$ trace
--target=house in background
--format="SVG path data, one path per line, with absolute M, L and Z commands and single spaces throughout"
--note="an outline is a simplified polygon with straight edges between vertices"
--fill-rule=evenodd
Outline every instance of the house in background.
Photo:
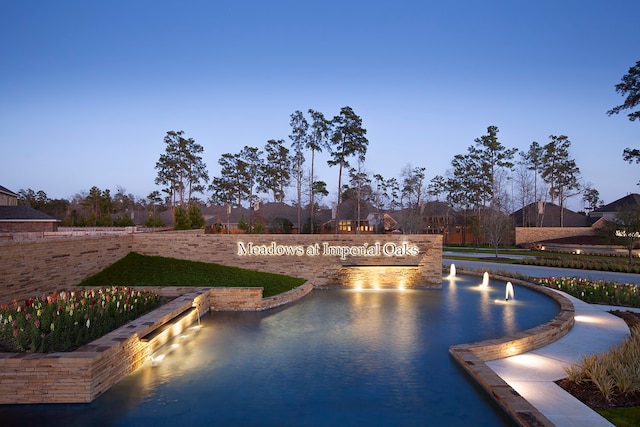
M 21 233 L 46 232 L 57 231 L 59 220 L 32 208 L 28 206 L 18 206 L 18 196 L 19 195 L 0 185 L 0 233 L 6 234 Z
M 619 209 L 625 206 L 640 206 L 640 194 L 635 193 L 631 193 L 615 201 L 596 209 L 590 213 L 591 222 L 594 223 L 601 219 L 610 220 L 608 221 L 614 220 L 618 213 Z
M 538 201 L 530 204 L 510 214 L 516 227 L 589 227 L 588 218 L 584 215 L 565 208 L 560 209 L 560 206 L 549 202 Z
M 0 186 L 0 206 L 17 206 L 17 203 L 18 195 L 15 193 L 2 186 Z

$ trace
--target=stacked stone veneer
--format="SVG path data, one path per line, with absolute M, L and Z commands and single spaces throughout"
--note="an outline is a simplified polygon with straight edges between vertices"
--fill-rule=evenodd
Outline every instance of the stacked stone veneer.
M 86 278 L 100 271 L 123 257 L 133 249 L 133 236 L 122 236 L 81 237 L 50 240 L 45 239 L 21 242 L 0 242 L 0 304 L 9 304 L 15 299 L 19 300 L 70 288 Z
M 354 266 L 413 267 L 412 280 L 405 286 L 441 286 L 442 235 L 411 235 L 407 236 L 383 235 L 226 235 L 204 234 L 197 232 L 164 232 L 159 233 L 142 233 L 112 236 L 76 237 L 0 243 L 0 304 L 9 304 L 15 299 L 20 300 L 72 287 L 84 279 L 100 271 L 132 251 L 147 255 L 153 255 L 198 261 L 210 262 L 305 278 L 316 286 L 341 286 L 349 277 L 350 272 L 355 272 Z M 380 256 L 360 257 L 348 256 L 344 260 L 337 256 L 318 255 L 314 256 L 282 256 L 238 255 L 238 242 L 256 245 L 269 245 L 273 242 L 282 245 L 308 247 L 326 242 L 332 245 L 353 246 L 393 243 L 400 245 L 407 242 L 418 247 L 418 256 Z M 251 286 L 260 284 L 246 283 Z
M 595 235 L 595 230 L 590 227 L 516 227 L 515 232 L 515 245 L 526 245 L 538 242 L 542 242 L 550 240 L 568 237 L 585 236 L 591 236 Z
M 574 325 L 574 308 L 572 303 L 565 297 L 559 293 L 547 288 L 511 278 L 495 277 L 501 280 L 509 280 L 522 286 L 532 288 L 551 297 L 560 305 L 560 311 L 554 318 L 548 322 L 528 330 L 510 336 L 473 343 L 453 346 L 449 350 L 451 355 L 462 367 L 519 426 L 553 426 L 554 424 L 520 395 L 499 376 L 487 366 L 485 362 L 519 354 L 545 346 L 557 340 L 568 333 Z
M 442 236 L 436 235 L 230 235 L 176 233 L 147 233 L 135 236 L 132 250 L 142 254 L 216 263 L 305 278 L 317 287 L 340 286 L 348 282 L 349 271 L 355 266 L 413 267 L 416 271 L 411 282 L 405 286 L 441 286 L 442 244 Z M 401 251 L 404 243 L 416 246 L 419 250 L 418 255 L 381 256 L 346 256 L 344 260 L 340 256 L 307 255 L 307 250 L 317 244 L 322 251 L 323 242 L 335 246 L 343 246 L 347 247 L 379 244 L 383 246 L 388 243 L 397 245 Z M 246 248 L 250 242 L 254 247 L 270 245 L 275 242 L 278 246 L 300 247 L 304 249 L 304 255 L 239 255 L 239 242 Z

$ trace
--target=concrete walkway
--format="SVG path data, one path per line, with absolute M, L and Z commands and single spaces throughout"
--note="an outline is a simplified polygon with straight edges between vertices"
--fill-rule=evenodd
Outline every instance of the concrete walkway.
M 555 381 L 567 377 L 564 368 L 582 361 L 582 355 L 606 352 L 611 347 L 618 344 L 628 336 L 629 330 L 624 320 L 607 312 L 611 307 L 592 305 L 565 294 L 575 306 L 575 325 L 569 333 L 556 342 L 536 350 L 519 355 L 487 362 L 488 366 L 558 427 L 572 426 L 581 427 L 613 426 L 610 422 L 555 384 Z
M 485 363 L 499 376 L 558 427 L 591 427 L 610 426 L 614 425 L 554 383 L 566 376 L 564 368 L 580 362 L 583 355 L 605 352 L 625 339 L 629 335 L 629 330 L 624 320 L 607 312 L 615 309 L 639 311 L 634 309 L 588 304 L 561 291 L 565 297 L 570 299 L 575 308 L 575 325 L 569 333 L 554 343 L 530 352 Z M 617 281 L 623 283 L 638 283 L 640 279 L 639 275 L 634 275 L 564 269 L 569 271 L 553 271 L 546 267 L 522 266 L 512 265 L 513 270 L 533 277 L 566 276 L 594 278 Z M 453 263 L 475 269 L 482 268 L 497 270 L 505 270 L 504 265 L 486 262 L 460 261 L 443 260 L 444 266 Z

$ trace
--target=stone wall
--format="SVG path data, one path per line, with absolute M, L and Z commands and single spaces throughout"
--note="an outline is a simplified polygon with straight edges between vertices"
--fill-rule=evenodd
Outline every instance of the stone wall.
M 0 304 L 9 304 L 15 299 L 19 300 L 44 294 L 49 294 L 56 290 L 68 289 L 88 277 L 100 271 L 126 255 L 132 250 L 132 235 L 127 236 L 113 236 L 70 238 L 50 240 L 37 240 L 22 242 L 0 242 Z
M 516 227 L 515 232 L 515 244 L 519 246 L 561 238 L 567 237 L 584 236 L 592 236 L 595 234 L 595 230 L 590 227 Z
M 404 286 L 441 286 L 442 236 L 434 235 L 226 235 L 204 234 L 198 231 L 143 233 L 92 237 L 88 236 L 0 243 L 0 304 L 9 304 L 15 299 L 20 300 L 69 288 L 110 265 L 132 251 L 144 254 L 215 263 L 304 278 L 317 287 L 341 286 L 356 266 L 387 267 L 393 272 L 399 267 L 411 266 L 411 277 Z M 369 248 L 369 255 L 322 255 L 326 245 L 330 248 Z M 277 245 L 278 250 L 295 249 L 299 253 L 292 255 L 260 255 L 259 251 L 268 252 Z M 250 243 L 255 253 L 239 255 L 239 241 L 247 251 Z
M 442 235 L 236 235 L 205 234 L 187 232 L 183 233 L 147 233 L 134 236 L 132 251 L 144 254 L 215 263 L 304 278 L 320 287 L 342 285 L 343 269 L 355 266 L 390 267 L 399 267 L 410 266 L 418 270 L 413 282 L 407 283 L 406 287 L 419 286 L 441 286 L 442 246 Z M 370 253 L 366 255 L 325 255 L 326 250 L 345 248 L 355 249 L 367 247 Z M 275 255 L 270 253 L 288 250 L 294 255 Z M 395 249 L 394 255 L 388 254 Z M 413 248 L 418 251 L 413 255 Z
M 277 307 L 299 299 L 311 292 L 314 288 L 310 281 L 297 288 L 285 293 L 266 298 L 262 297 L 263 288 L 210 288 L 209 293 L 209 303 L 211 311 L 261 311 Z

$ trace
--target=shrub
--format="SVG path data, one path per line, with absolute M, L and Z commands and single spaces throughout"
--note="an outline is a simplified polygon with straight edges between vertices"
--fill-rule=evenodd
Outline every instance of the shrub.
M 564 369 L 570 381 L 579 384 L 585 381 L 591 381 L 608 401 L 617 393 L 630 394 L 640 392 L 640 328 L 636 326 L 631 330 L 631 336 L 618 345 L 611 348 L 608 353 L 584 355 L 581 362 Z
M 174 230 L 187 230 L 191 229 L 191 220 L 187 211 L 184 207 L 180 206 L 176 206 L 174 209 L 174 224 L 173 226 Z
M 199 206 L 195 204 L 191 204 L 188 209 L 188 215 L 190 223 L 190 227 L 193 229 L 199 229 L 204 227 L 206 221 Z
M 145 221 L 144 223 L 145 227 L 153 228 L 156 227 L 165 227 L 166 225 L 162 219 L 153 217 L 148 217 Z

